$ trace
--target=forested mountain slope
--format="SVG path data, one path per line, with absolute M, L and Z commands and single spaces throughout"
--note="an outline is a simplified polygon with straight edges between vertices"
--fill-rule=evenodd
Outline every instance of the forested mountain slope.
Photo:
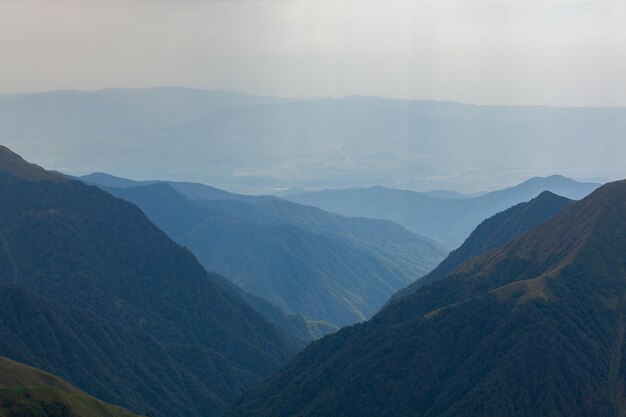
M 546 222 L 519 237 L 500 249 L 469 260 L 443 279 L 389 306 L 367 323 L 350 327 L 312 344 L 287 366 L 244 397 L 227 415 L 242 417 L 329 416 L 405 416 L 410 417 L 533 416 L 604 417 L 622 414 L 626 408 L 624 385 L 626 375 L 624 335 L 626 308 L 626 180 L 605 185 L 581 201 L 576 202 Z
M 330 214 L 316 208 L 303 206 L 275 198 L 199 200 L 192 200 L 175 191 L 172 184 L 158 183 L 140 187 L 106 188 L 106 190 L 139 206 L 153 222 L 178 242 L 189 248 L 206 268 L 224 274 L 247 291 L 265 299 L 290 314 L 300 314 L 314 321 L 324 321 L 340 326 L 357 322 L 371 317 L 389 298 L 394 292 L 430 271 L 445 256 L 445 250 L 433 241 L 416 235 L 393 223 L 379 220 L 348 218 Z
M 1 332 L 10 336 L 2 339 L 0 353 L 54 373 L 104 400 L 158 416 L 210 416 L 220 411 L 224 404 L 285 363 L 295 350 L 291 337 L 263 318 L 244 298 L 219 276 L 207 273 L 190 252 L 175 243 L 149 221 L 138 208 L 101 190 L 30 165 L 6 148 L 0 148 L 0 277 L 5 301 L 1 307 L 7 310 L 0 321 Z

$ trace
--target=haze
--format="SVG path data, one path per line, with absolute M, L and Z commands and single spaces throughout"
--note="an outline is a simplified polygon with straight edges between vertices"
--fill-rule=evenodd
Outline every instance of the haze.
M 539 104 L 573 106 L 626 106 L 626 29 L 626 3 L 622 1 L 582 0 L 479 0 L 475 1 L 349 0 L 204 0 L 62 1 L 0 0 L 0 92 L 27 92 L 61 89 L 90 89 L 168 85 L 236 90 L 256 94 L 296 97 L 366 95 L 402 98 L 448 100 L 481 104 Z

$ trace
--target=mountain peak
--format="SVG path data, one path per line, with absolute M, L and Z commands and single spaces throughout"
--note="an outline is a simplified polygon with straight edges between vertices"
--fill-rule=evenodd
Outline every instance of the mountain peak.
M 601 196 L 605 196 L 609 195 L 625 197 L 624 192 L 626 189 L 626 179 L 610 182 L 600 187 L 594 192 L 590 195 L 596 197 L 594 198 L 598 198 Z
M 539 199 L 558 198 L 564 198 L 550 191 L 545 190 L 547 191 L 543 191 L 534 199 Z
M 537 187 L 546 189 L 550 187 L 561 186 L 574 187 L 584 185 L 588 185 L 592 183 L 580 182 L 566 176 L 558 174 L 553 175 L 545 176 L 538 176 L 530 178 L 514 187 Z
M 0 173 L 30 181 L 68 181 L 66 177 L 59 173 L 48 171 L 37 165 L 28 162 L 5 146 L 0 145 Z
M 401 298 L 414 293 L 421 288 L 443 279 L 461 265 L 468 260 L 504 246 L 533 228 L 551 218 L 569 206 L 573 201 L 555 194 L 549 191 L 544 191 L 532 200 L 518 204 L 483 221 L 471 234 L 460 247 L 450 253 L 446 259 L 427 275 L 396 294 L 389 302 L 394 302 Z
M 483 277 L 489 277 L 492 281 L 489 285 L 494 288 L 514 282 L 549 276 L 557 277 L 566 267 L 587 269 L 591 264 L 598 264 L 589 270 L 590 275 L 599 276 L 599 265 L 604 272 L 621 266 L 614 264 L 613 260 L 619 259 L 619 252 L 626 243 L 624 230 L 626 225 L 626 181 L 622 180 L 603 185 L 584 199 L 574 203 L 539 227 L 535 228 L 498 250 L 475 258 L 460 266 L 454 274 L 457 278 L 468 279 L 464 286 L 484 289 Z M 497 277 L 494 276 L 493 271 L 508 271 Z

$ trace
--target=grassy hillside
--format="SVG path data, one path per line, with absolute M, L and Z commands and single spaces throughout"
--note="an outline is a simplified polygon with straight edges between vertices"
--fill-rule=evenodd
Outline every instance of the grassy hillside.
M 5 417 L 129 417 L 136 416 L 124 409 L 110 405 L 88 395 L 55 376 L 0 356 L 0 416 Z

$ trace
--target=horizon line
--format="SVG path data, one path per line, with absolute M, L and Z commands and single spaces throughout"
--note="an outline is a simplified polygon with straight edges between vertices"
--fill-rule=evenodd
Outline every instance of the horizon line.
M 57 93 L 99 93 L 111 90 L 143 90 L 174 89 L 206 92 L 238 94 L 256 97 L 274 98 L 278 99 L 291 100 L 295 102 L 302 101 L 310 101 L 319 100 L 323 101 L 355 99 L 354 98 L 385 100 L 412 103 L 421 103 L 448 104 L 477 107 L 536 108 L 571 109 L 611 109 L 626 110 L 626 105 L 622 106 L 567 105 L 541 104 L 497 104 L 475 103 L 449 99 L 407 98 L 371 95 L 358 93 L 346 95 L 334 96 L 312 96 L 306 97 L 286 96 L 270 94 L 264 94 L 220 88 L 211 88 L 169 85 L 152 85 L 154 86 L 132 87 L 105 87 L 97 89 L 85 89 L 65 88 L 44 90 L 17 92 L 0 92 L 0 97 L 16 96 L 39 95 Z

